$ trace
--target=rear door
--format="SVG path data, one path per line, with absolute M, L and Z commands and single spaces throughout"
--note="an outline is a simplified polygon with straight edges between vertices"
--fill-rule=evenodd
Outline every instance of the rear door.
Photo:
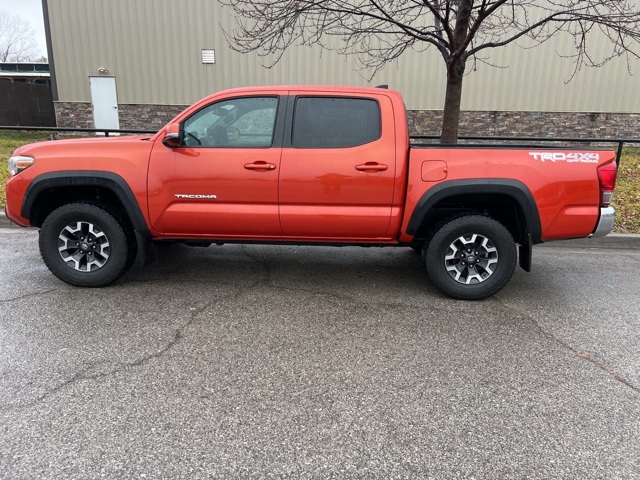
M 367 239 L 384 238 L 388 231 L 391 217 L 395 172 L 395 137 L 392 105 L 389 97 L 360 95 L 346 96 L 317 95 L 307 92 L 290 92 L 287 126 L 280 170 L 280 220 L 285 236 L 346 239 Z

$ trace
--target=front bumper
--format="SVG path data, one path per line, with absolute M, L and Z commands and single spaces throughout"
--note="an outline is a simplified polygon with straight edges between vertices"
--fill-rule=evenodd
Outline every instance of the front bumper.
M 8 180 L 6 184 L 6 198 L 5 213 L 7 218 L 12 222 L 20 226 L 30 226 L 30 222 L 28 219 L 21 217 L 21 209 L 24 196 L 29 184 L 30 179 L 26 178 L 25 173 L 31 173 L 27 171 L 11 177 Z
M 26 223 L 21 223 L 10 215 L 8 211 L 6 206 L 5 205 L 4 212 L 4 216 L 7 220 L 8 221 L 16 225 L 24 227 L 30 225 Z
M 596 228 L 591 237 L 595 238 L 598 237 L 602 237 L 608 235 L 613 230 L 615 217 L 615 209 L 612 207 L 601 207 L 599 220 Z

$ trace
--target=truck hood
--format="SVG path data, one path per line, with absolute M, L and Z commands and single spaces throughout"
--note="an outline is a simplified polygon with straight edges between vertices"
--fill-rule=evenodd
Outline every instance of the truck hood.
M 35 159 L 34 164 L 25 171 L 29 177 L 55 171 L 100 171 L 116 173 L 121 176 L 132 175 L 146 178 L 150 153 L 155 142 L 149 141 L 150 136 L 125 136 L 127 137 L 89 138 L 48 141 L 29 144 L 17 149 L 14 155 L 30 156 Z
M 61 154 L 72 152 L 103 152 L 114 146 L 116 151 L 131 146 L 138 145 L 142 142 L 147 143 L 149 149 L 151 145 L 150 139 L 153 135 L 135 135 L 133 136 L 111 137 L 79 138 L 59 140 L 45 141 L 28 144 L 20 147 L 14 151 L 14 155 L 23 155 L 37 157 L 44 153 L 47 157 L 57 152 Z

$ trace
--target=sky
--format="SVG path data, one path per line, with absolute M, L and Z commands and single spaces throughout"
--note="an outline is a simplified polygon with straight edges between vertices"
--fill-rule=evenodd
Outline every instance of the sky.
M 30 23 L 34 31 L 38 49 L 38 56 L 47 56 L 42 7 L 42 0 L 0 0 L 0 9 L 12 15 L 17 14 Z

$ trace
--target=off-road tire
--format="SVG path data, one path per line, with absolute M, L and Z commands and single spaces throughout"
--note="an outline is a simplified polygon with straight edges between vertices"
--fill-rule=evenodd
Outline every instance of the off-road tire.
M 124 220 L 119 217 L 115 212 L 97 205 L 86 203 L 71 203 L 59 207 L 47 216 L 39 232 L 39 245 L 42 258 L 51 272 L 62 281 L 71 285 L 81 287 L 103 287 L 111 284 L 123 275 L 133 264 L 137 252 L 134 233 Z M 75 266 L 64 260 L 60 250 L 61 246 L 60 235 L 69 235 L 65 227 L 76 225 L 78 221 L 83 225 L 90 225 L 106 237 L 108 244 L 108 255 L 102 266 L 90 271 L 81 271 Z M 71 247 L 65 250 L 65 254 L 72 251 Z
M 435 287 L 444 294 L 453 298 L 465 300 L 479 300 L 492 296 L 503 288 L 513 275 L 517 261 L 516 245 L 510 232 L 499 222 L 491 218 L 479 215 L 469 215 L 456 218 L 444 224 L 436 231 L 427 247 L 425 258 L 427 275 Z M 461 246 L 474 248 L 469 248 L 470 252 Z M 471 242 L 475 237 L 476 243 Z

